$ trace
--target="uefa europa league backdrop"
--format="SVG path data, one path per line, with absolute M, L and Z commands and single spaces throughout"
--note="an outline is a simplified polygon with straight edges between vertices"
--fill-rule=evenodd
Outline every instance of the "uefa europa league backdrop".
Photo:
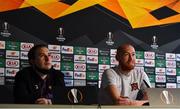
M 82 91 L 84 100 L 81 100 L 81 103 L 96 103 L 96 96 L 98 92 L 98 88 L 101 82 L 101 76 L 104 70 L 118 64 L 115 58 L 116 51 L 115 48 L 124 43 L 132 43 L 135 47 L 137 51 L 136 54 L 137 59 L 136 69 L 145 71 L 148 75 L 153 87 L 176 88 L 180 88 L 180 31 L 179 33 L 180 25 L 180 0 L 131 0 L 126 1 L 122 0 L 0 0 L 0 86 L 10 87 L 11 91 L 8 93 L 12 93 L 12 87 L 17 70 L 18 71 L 24 67 L 28 66 L 27 55 L 28 50 L 35 44 L 44 43 L 48 44 L 49 49 L 52 53 L 53 63 L 54 68 L 62 71 L 65 75 L 66 87 L 78 87 L 81 94 Z M 90 97 L 94 96 L 94 101 L 90 100 Z M 87 89 L 90 87 L 97 87 L 95 88 Z M 91 95 L 93 90 L 93 95 Z

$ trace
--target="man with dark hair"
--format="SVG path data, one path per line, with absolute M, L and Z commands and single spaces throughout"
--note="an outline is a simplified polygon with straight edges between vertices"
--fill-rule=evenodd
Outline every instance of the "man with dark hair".
M 136 69 L 135 68 L 135 64 L 136 58 L 135 51 L 134 47 L 130 44 L 124 44 L 120 46 L 117 48 L 116 59 L 119 63 L 120 64 L 116 67 L 111 68 L 106 70 L 105 71 L 102 76 L 101 89 L 100 87 L 99 96 L 99 103 L 102 104 L 110 104 L 125 105 L 129 105 L 140 106 L 146 103 L 147 104 L 148 103 L 147 96 L 145 89 L 145 88 L 150 87 L 150 83 L 148 77 L 145 72 L 142 72 Z M 140 100 L 135 99 L 139 97 L 138 92 L 141 92 L 142 99 Z
M 52 67 L 52 63 L 51 56 L 48 49 L 47 45 L 42 45 L 37 45 L 31 48 L 29 52 L 28 53 L 28 59 L 30 66 L 30 67 L 25 68 L 18 72 L 15 77 L 14 92 L 15 103 L 26 104 L 50 104 L 65 103 L 66 101 L 65 86 L 64 79 L 64 75 L 60 71 L 56 70 Z

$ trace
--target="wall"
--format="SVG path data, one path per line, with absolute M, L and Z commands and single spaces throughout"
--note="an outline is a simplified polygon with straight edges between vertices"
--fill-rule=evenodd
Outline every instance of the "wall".
M 105 0 L 96 2 L 96 1 L 87 2 L 72 0 L 65 1 L 65 0 L 55 2 L 50 1 L 42 2 L 22 1 L 16 2 L 18 1 L 5 0 L 7 1 L 0 1 L 1 6 L 0 9 L 0 35 L 1 47 L 3 42 L 6 48 L 0 48 L 1 62 L 1 76 L 0 78 L 2 86 L 7 85 L 7 87 L 13 85 L 13 77 L 15 76 L 15 72 L 27 65 L 26 56 L 28 50 L 22 48 L 23 43 L 27 44 L 32 43 L 32 44 L 45 43 L 51 45 L 56 45 L 62 49 L 53 55 L 60 60 L 54 61 L 54 65 L 57 64 L 58 68 L 64 71 L 64 73 L 71 74 L 72 75 L 67 77 L 66 83 L 72 84 L 72 81 L 67 79 L 72 79 L 79 83 L 85 83 L 82 85 L 95 86 L 96 92 L 99 82 L 99 78 L 103 71 L 101 67 L 107 68 L 114 65 L 112 62 L 111 49 L 115 49 L 121 44 L 129 42 L 133 44 L 138 52 L 137 53 L 138 58 L 137 63 L 138 68 L 146 71 L 150 78 L 153 86 L 158 87 L 179 87 L 179 59 L 180 47 L 179 38 L 180 34 L 179 30 L 180 26 L 179 13 L 179 8 L 178 6 L 180 2 L 175 0 L 167 1 L 156 0 L 158 1 L 149 2 L 139 1 L 138 4 L 134 1 L 130 1 L 112 0 L 113 1 Z M 19 60 L 19 66 L 7 66 L 5 61 L 11 59 Z M 108 32 L 112 32 L 114 44 L 110 46 L 106 44 Z M 60 35 L 59 28 L 63 28 L 63 36 L 67 39 L 63 42 L 59 42 L 56 38 Z M 157 37 L 156 42 L 159 47 L 155 51 L 151 47 L 153 35 Z M 87 48 L 92 48 L 92 50 L 98 50 L 98 55 L 88 54 Z M 67 49 L 66 47 L 70 47 L 74 52 L 69 53 L 68 51 L 62 54 L 63 46 Z M 6 55 L 19 50 L 19 57 L 14 57 Z M 86 70 L 79 71 L 73 67 L 76 66 L 82 67 L 86 66 Z M 75 47 L 82 47 L 82 54 L 78 54 Z M 96 61 L 87 60 L 89 58 L 98 59 L 98 62 Z M 4 36 L 3 32 L 7 32 L 7 36 Z M 107 64 L 107 66 L 99 66 L 102 64 Z M 12 49 L 12 46 L 17 46 L 17 48 Z M 78 60 L 80 57 L 86 60 Z M 77 85 L 78 88 L 83 91 L 83 88 L 81 88 Z M 71 76 L 75 76 L 74 69 L 76 73 L 76 78 Z M 94 71 L 88 71 L 88 67 L 92 70 Z M 79 76 L 84 74 L 84 77 Z M 73 62 L 69 64 L 70 60 Z M 89 101 L 91 102 L 97 102 L 96 101 Z M 75 64 L 77 63 L 83 63 L 81 64 Z M 149 55 L 149 57 L 145 55 Z M 77 60 L 73 59 L 77 58 Z

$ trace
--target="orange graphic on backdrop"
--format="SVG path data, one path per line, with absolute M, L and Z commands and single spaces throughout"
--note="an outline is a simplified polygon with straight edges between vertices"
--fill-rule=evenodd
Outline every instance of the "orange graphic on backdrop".
M 78 0 L 73 4 L 71 5 L 61 2 L 61 0 L 0 0 L 0 12 L 8 11 L 16 9 L 24 8 L 33 6 L 34 7 L 51 18 L 54 19 L 62 17 L 76 12 L 87 8 L 98 4 L 99 5 L 126 19 L 128 20 L 132 27 L 132 28 L 136 28 L 152 26 L 165 24 L 174 23 L 180 22 L 180 1 L 178 0 Z M 149 13 L 160 8 L 165 6 L 177 12 L 178 14 L 162 19 L 157 19 L 152 15 Z

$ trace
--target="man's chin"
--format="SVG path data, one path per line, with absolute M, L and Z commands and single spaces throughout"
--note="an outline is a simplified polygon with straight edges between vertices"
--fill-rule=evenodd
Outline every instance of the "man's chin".
M 130 65 L 129 67 L 131 70 L 135 68 L 135 65 Z
M 123 69 L 126 70 L 133 70 L 135 66 L 133 65 L 127 65 L 126 67 L 125 65 Z
M 46 70 L 50 70 L 52 66 L 45 66 L 44 69 Z

